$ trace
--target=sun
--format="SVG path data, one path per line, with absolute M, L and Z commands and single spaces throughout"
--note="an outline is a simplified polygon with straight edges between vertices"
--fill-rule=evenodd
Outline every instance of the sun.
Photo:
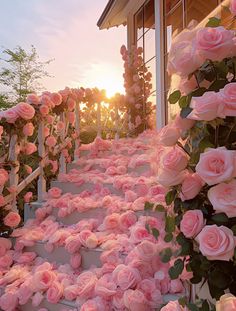
M 119 77 L 110 75 L 109 77 L 100 77 L 99 82 L 98 80 L 97 87 L 100 89 L 105 89 L 107 97 L 111 97 L 117 93 L 124 93 L 124 88 L 120 81 L 120 79 Z

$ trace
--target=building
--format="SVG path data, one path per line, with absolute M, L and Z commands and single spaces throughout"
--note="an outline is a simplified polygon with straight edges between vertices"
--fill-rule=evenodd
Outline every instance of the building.
M 169 50 L 173 37 L 190 25 L 197 24 L 204 24 L 212 16 L 219 15 L 227 22 L 227 12 L 222 5 L 228 4 L 230 0 L 138 0 L 109 0 L 97 24 L 100 29 L 107 29 L 116 26 L 123 25 L 127 26 L 127 47 L 134 45 L 143 47 L 144 52 L 143 55 L 145 63 L 149 68 L 153 75 L 153 79 L 152 83 L 153 87 L 150 100 L 155 102 L 157 110 L 156 119 L 157 128 L 163 127 L 176 112 L 176 107 L 168 105 L 167 96 L 171 83 L 170 78 L 166 73 L 166 67 Z

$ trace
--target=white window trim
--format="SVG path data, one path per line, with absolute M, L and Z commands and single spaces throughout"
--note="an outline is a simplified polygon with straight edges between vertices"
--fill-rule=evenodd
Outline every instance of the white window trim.
M 155 0 L 155 38 L 156 60 L 156 129 L 159 130 L 166 125 L 166 114 L 165 93 L 165 77 L 164 54 L 164 36 L 163 5 L 163 0 Z

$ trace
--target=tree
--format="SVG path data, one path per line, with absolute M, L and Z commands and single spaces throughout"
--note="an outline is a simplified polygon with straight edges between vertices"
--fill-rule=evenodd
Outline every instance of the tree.
M 1 52 L 7 58 L 0 58 L 0 60 L 7 66 L 3 66 L 0 70 L 0 84 L 9 90 L 7 98 L 13 103 L 16 103 L 25 100 L 28 94 L 34 92 L 42 90 L 42 84 L 39 82 L 42 78 L 50 76 L 48 72 L 44 69 L 50 62 L 51 64 L 52 59 L 48 60 L 44 62 L 40 61 L 40 60 L 35 47 L 32 44 L 30 52 L 26 51 L 21 47 L 17 46 L 14 50 L 6 49 Z

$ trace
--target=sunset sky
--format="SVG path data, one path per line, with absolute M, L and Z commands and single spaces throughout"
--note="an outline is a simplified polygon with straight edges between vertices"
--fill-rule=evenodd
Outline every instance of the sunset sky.
M 126 29 L 122 26 L 108 30 L 99 30 L 96 24 L 108 0 L 8 0 L 1 0 L 0 38 L 1 48 L 13 48 L 19 45 L 28 51 L 32 44 L 35 46 L 41 60 L 56 59 L 48 66 L 48 70 L 55 78 L 45 79 L 43 83 L 47 90 L 55 91 L 64 88 L 65 86 L 76 87 L 82 86 L 87 87 L 97 87 L 107 89 L 109 96 L 116 91 L 123 92 L 123 64 L 119 52 L 120 46 L 125 43 L 126 37 Z

